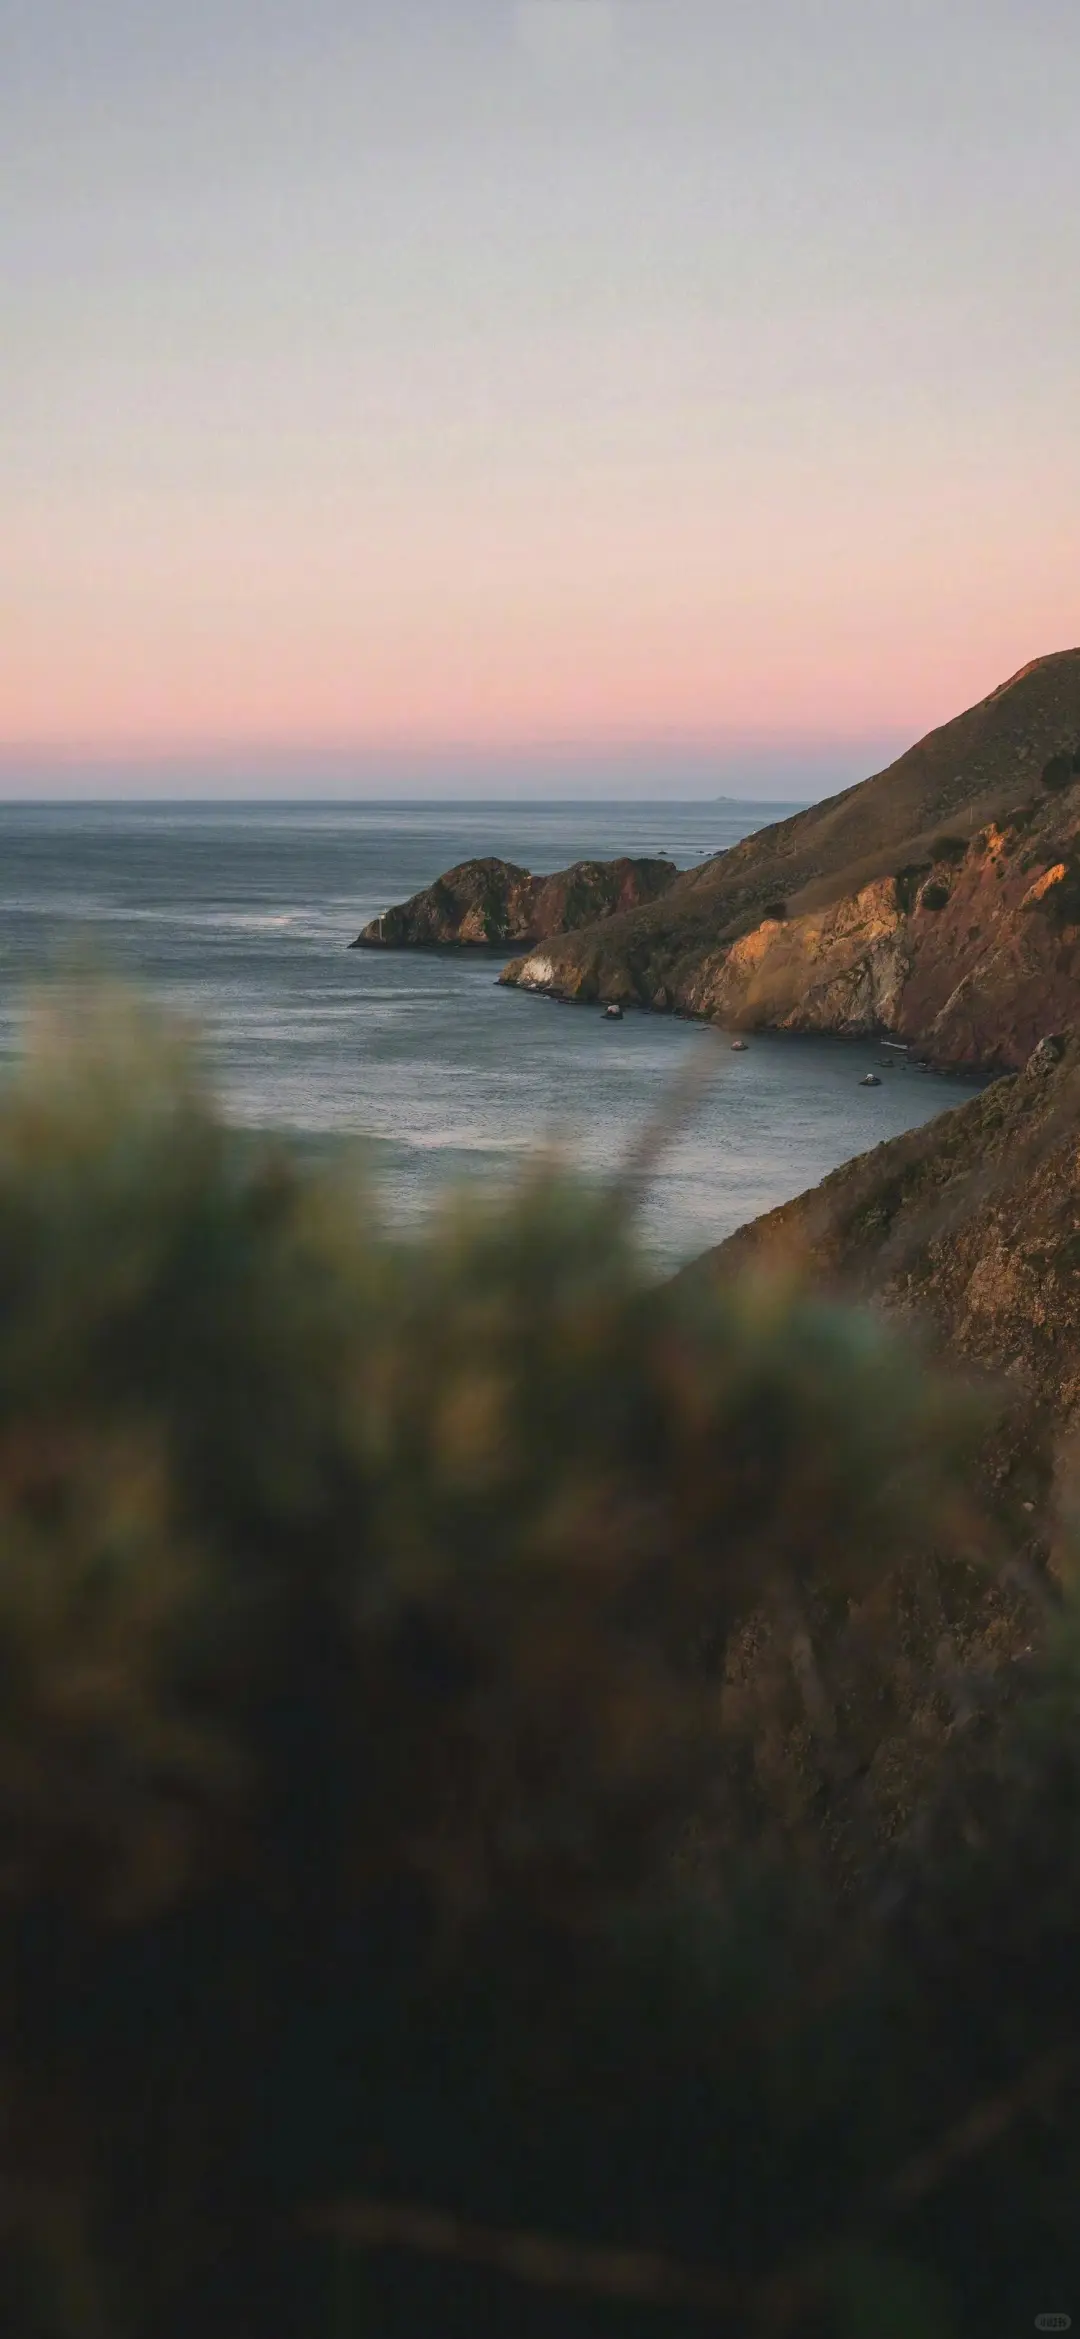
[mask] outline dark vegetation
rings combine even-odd
[[[336,1183],[218,1125],[183,1054],[109,1007],[66,1037],[47,1028],[0,1114],[0,2081],[0,2329],[18,2339],[676,2339],[705,2332],[908,2339],[1012,2332],[1079,2295],[1080,1640],[1070,1604],[999,1694],[932,1666],[943,1618],[977,1606],[1006,1553],[971,1487],[990,1414],[867,1316],[773,1284],[653,1279],[626,1229],[630,1191],[600,1197],[539,1169],[501,1209],[456,1207],[424,1238],[391,1240],[354,1177]],[[877,1704],[905,1666],[912,1724],[858,1744],[852,1652]]]
[[[1006,856],[1011,856],[1019,851],[1023,839],[1038,820],[1043,807],[1040,799],[1033,799],[1030,803],[1010,809],[1007,813],[1002,814],[998,824],[1003,838],[1003,851]]]
[[[787,916],[787,905],[785,900],[779,898],[771,901],[764,906],[762,913],[763,919],[767,920],[784,921]]]
[[[931,864],[926,862],[906,864],[895,873],[894,881],[897,910],[904,916],[910,915],[914,908],[920,885],[929,872]]]
[[[939,911],[946,907],[949,899],[949,889],[947,885],[938,881],[934,881],[924,886],[918,898],[920,907],[931,912]]]
[[[1043,785],[1052,792],[1062,791],[1071,786],[1074,780],[1080,773],[1080,742],[1074,750],[1056,753],[1046,763],[1042,772]]]
[[[1026,833],[1035,822],[1039,814],[1039,804],[1036,799],[1026,804],[1015,807],[1002,816],[1001,826],[1005,831],[1021,834]]]
[[[936,837],[931,848],[935,863],[943,861],[950,865],[957,865],[965,859],[968,849],[968,840],[960,836],[947,834]]]
[[[481,911],[485,935],[488,942],[494,945],[506,940],[506,906],[503,887],[489,880],[483,890],[481,901]]]
[[[1058,929],[1080,925],[1080,847],[1074,844],[1064,856],[1064,876],[1047,889],[1034,906],[1042,911]]]

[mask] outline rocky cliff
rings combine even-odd
[[[995,1449],[995,1475],[1011,1485],[1018,1505],[1014,1525],[1022,1532],[1028,1507],[1041,1499],[1054,1449],[1080,1426],[1080,1036],[1044,1037],[1021,1073],[997,1081],[968,1103],[849,1162],[808,1193],[749,1225],[687,1273],[720,1272],[752,1263],[804,1272],[915,1323],[954,1361],[1002,1380],[1012,1393],[1012,1431]]]
[[[1009,1704],[1055,1596],[1054,1576],[1075,1569],[1080,1493],[1080,1036],[1044,1038],[1021,1073],[1000,1079],[963,1106],[846,1164],[817,1188],[755,1222],[683,1273],[686,1282],[756,1266],[865,1301],[905,1324],[972,1381],[990,1383],[980,1477],[994,1528],[981,1565],[956,1566],[931,1543],[897,1586],[891,1658],[882,1670],[867,1662],[859,1612],[835,1601],[815,1612],[815,1651],[837,1697],[838,1745],[858,1755],[860,1791],[886,1827],[914,1812],[935,1764],[964,1731],[974,1741]],[[762,1656],[749,1631],[744,1677],[753,1684]],[[777,1759],[805,1789],[797,1751],[783,1747]]]
[[[503,980],[573,998],[613,999],[710,1018],[732,1026],[768,1025],[856,1033],[883,1029],[920,1044],[941,1063],[1020,1064],[1046,1027],[1080,1015],[1080,650],[1038,660],[976,707],[922,741],[881,775],[758,834],[675,881],[660,901],[554,941],[507,967]]]
[[[543,878],[511,863],[491,857],[460,863],[422,891],[368,924],[351,947],[392,949],[457,945],[490,946],[516,942],[534,942],[631,912],[664,896],[677,877],[675,866],[667,860],[621,858],[611,862],[583,861]]]
[[[1004,813],[966,845],[961,836],[929,846],[925,864],[874,882],[833,905],[788,921],[768,921],[710,958],[687,980],[685,1002],[691,1011],[733,1026],[752,1024],[847,1033],[890,1032],[945,1064],[1016,1068],[1048,1028],[1061,1028],[1080,1014],[1080,769],[1067,798],[1045,797]]]

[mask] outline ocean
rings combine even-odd
[[[666,852],[684,868],[794,807],[723,803],[78,804],[0,805],[0,1065],[17,1057],[25,996],[76,964],[125,979],[202,1031],[208,1074],[228,1115],[240,1124],[291,1133],[310,1144],[363,1137],[386,1211],[396,1222],[416,1221],[453,1182],[497,1188],[540,1146],[557,1142],[591,1177],[615,1177],[650,1123],[698,1072],[692,1117],[671,1132],[641,1210],[642,1237],[665,1266],[689,1258],[862,1151],[963,1099],[971,1083],[922,1076],[899,1065],[873,1090],[858,1084],[880,1053],[874,1045],[785,1035],[753,1035],[747,1054],[734,1056],[714,1035],[674,1019],[629,1013],[622,1022],[496,987],[500,955],[350,953],[347,947],[367,920],[462,859],[491,851],[543,873],[578,858]]]

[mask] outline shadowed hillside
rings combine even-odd
[[[865,1301],[931,1335],[937,1352],[968,1369],[993,1376],[1009,1399],[990,1452],[991,1476],[1008,1499],[1013,1532],[1029,1540],[1045,1532],[1050,1477],[1057,1465],[1071,1475],[1075,1434],[1080,1422],[1080,1046],[1074,1034],[1043,1040],[1022,1074],[998,1081],[976,1099],[845,1164],[817,1187],[743,1229],[685,1273],[719,1275],[766,1266]]]

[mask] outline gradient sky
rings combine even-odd
[[[0,734],[5,772],[129,755],[134,768],[219,751],[234,767],[347,749],[359,774],[476,758],[505,773],[520,746],[608,758],[666,743],[719,782],[792,765],[846,779],[992,687],[1032,655],[1080,641],[1080,0],[352,0],[0,0]]]

